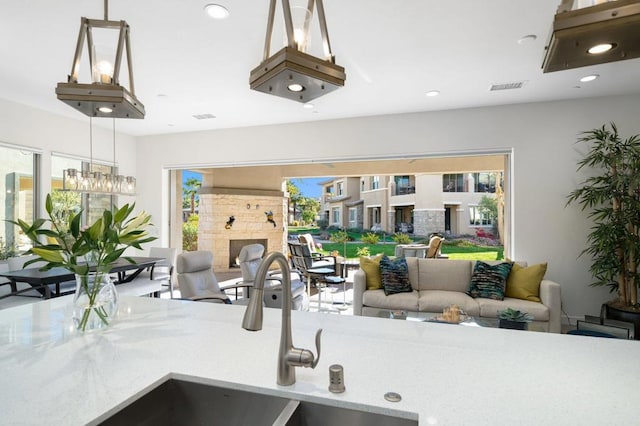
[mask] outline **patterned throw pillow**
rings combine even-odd
[[[490,265],[484,262],[477,261],[471,279],[470,287],[467,294],[474,298],[485,298],[499,300],[504,300],[506,282],[513,264],[509,262],[505,262],[494,265]]]
[[[407,263],[405,258],[398,258],[393,260],[385,255],[380,261],[380,267],[382,279],[382,283],[385,295],[388,295],[405,292],[412,292],[413,290],[409,281],[408,268]]]

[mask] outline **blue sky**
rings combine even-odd
[[[317,184],[330,178],[328,177],[323,177],[321,178],[297,178],[291,179],[300,190],[302,195],[306,197],[315,198],[319,198],[321,194],[321,187]],[[188,170],[183,170],[182,177],[183,175],[183,185],[187,180],[191,178],[202,179],[202,174]]]

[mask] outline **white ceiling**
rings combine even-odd
[[[300,103],[249,90],[249,73],[262,59],[268,0],[134,0],[111,0],[109,18],[126,20],[130,24],[136,95],[145,105],[147,114],[144,120],[118,120],[118,130],[136,136],[385,114],[452,109],[514,103],[533,102],[640,92],[640,63],[639,59],[546,74],[541,71],[544,49],[559,0],[470,0],[448,1],[420,0],[325,0],[328,28],[336,62],[346,68],[347,78],[345,87],[314,101],[315,109],[303,109]],[[0,97],[85,121],[85,116],[56,99],[54,91],[57,82],[64,82],[70,71],[81,16],[99,19],[103,16],[103,0],[1,0],[0,12]],[[216,21],[206,16],[202,8],[211,1],[226,5],[232,15],[225,21]],[[527,81],[522,89],[497,92],[488,91],[491,84]],[[601,77],[593,82],[580,84],[579,77],[595,73]],[[538,36],[534,42],[519,44],[518,39],[529,34]],[[211,113],[215,119],[197,121],[192,115]],[[428,90],[440,90],[440,97],[425,97]],[[110,127],[110,120],[95,120],[96,124]]]

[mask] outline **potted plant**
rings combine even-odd
[[[9,221],[18,226],[32,242],[33,246],[27,253],[40,256],[24,265],[36,262],[45,262],[44,270],[62,266],[76,275],[76,289],[74,297],[74,322],[78,330],[84,331],[107,326],[117,311],[117,294],[109,276],[111,264],[122,256],[128,247],[141,248],[141,244],[157,239],[148,235],[146,229],[150,224],[150,216],[143,211],[134,217],[130,217],[135,205],[126,204],[121,209],[105,210],[102,216],[89,226],[81,227],[81,211],[75,213],[71,212],[62,220],[56,214],[51,196],[47,195],[45,208],[49,219],[36,219],[31,225],[21,220]],[[133,263],[133,259],[125,258]]]
[[[576,201],[595,223],[587,237],[588,247],[581,253],[590,255],[593,259],[590,270],[595,280],[591,285],[598,286],[608,286],[611,292],[615,292],[617,297],[603,306],[607,317],[624,321],[634,322],[637,336],[640,332],[640,306],[638,302],[638,265],[640,261],[640,240],[638,236],[640,225],[640,135],[635,135],[624,139],[620,137],[616,125],[612,121],[608,128],[605,124],[600,128],[585,132],[578,142],[589,144],[589,150],[578,164],[578,170],[588,167],[594,174],[586,179],[580,186],[569,195],[567,205]]]
[[[529,313],[511,308],[505,308],[507,309],[498,312],[499,324],[499,328],[522,330],[527,330],[529,321],[530,323],[533,319],[533,316]]]

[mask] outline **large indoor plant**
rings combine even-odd
[[[82,331],[107,326],[117,311],[117,296],[109,275],[110,265],[122,256],[128,247],[141,249],[141,245],[156,238],[148,235],[147,228],[150,224],[150,216],[144,212],[130,218],[136,204],[104,211],[101,217],[92,224],[84,227],[81,226],[82,212],[70,213],[62,220],[56,215],[51,196],[47,194],[46,205],[47,219],[36,219],[31,225],[21,220],[13,221],[32,242],[33,247],[27,252],[40,256],[26,264],[45,261],[44,269],[50,269],[54,267],[64,267],[75,274],[77,283],[74,299],[74,321],[78,329]]]
[[[587,237],[588,247],[582,252],[591,256],[593,260],[590,269],[595,281],[592,285],[609,287],[611,291],[617,293],[616,299],[604,305],[608,312],[626,312],[631,318],[617,318],[630,321],[635,317],[640,318],[640,306],[638,302],[638,287],[639,281],[638,266],[640,262],[640,240],[638,235],[640,226],[640,134],[622,139],[614,122],[610,125],[584,132],[578,142],[589,144],[589,150],[578,164],[578,170],[589,167],[591,176],[568,196],[568,203],[577,202],[589,215],[594,223]]]

